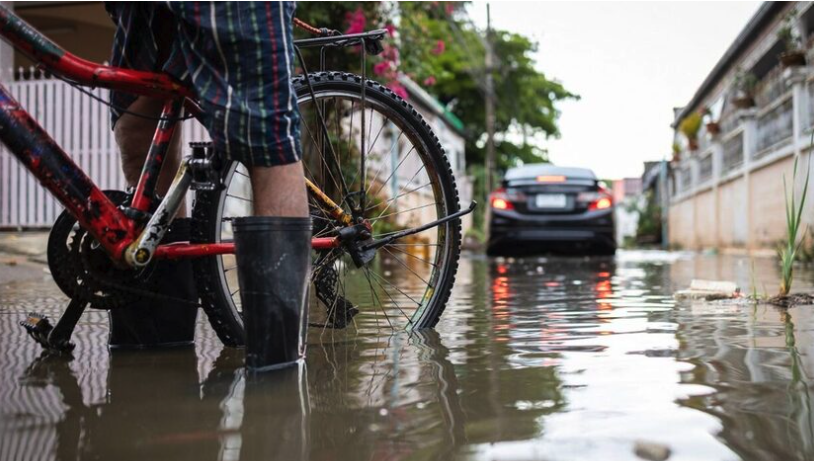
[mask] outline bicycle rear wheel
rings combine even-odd
[[[445,217],[459,210],[458,194],[451,167],[442,147],[428,125],[413,107],[384,86],[368,80],[363,108],[361,78],[352,74],[326,72],[309,75],[313,96],[303,76],[294,80],[301,116],[301,136],[306,176],[337,204],[350,213],[353,209],[372,224],[373,238],[380,238]],[[356,267],[345,248],[314,251],[310,308],[312,324],[335,328],[350,327],[422,328],[435,326],[441,316],[453,285],[460,252],[460,222],[455,220],[379,248],[375,258],[364,267]],[[224,255],[198,259],[195,264],[196,279],[203,306],[220,339],[227,345],[243,345],[243,322],[234,256]],[[193,213],[196,241],[223,242],[232,239],[231,219],[251,214],[251,188],[245,167],[233,161],[222,173],[224,190],[197,193]],[[344,225],[331,217],[318,200],[310,196],[315,238],[336,236]]]

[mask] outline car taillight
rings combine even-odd
[[[501,188],[494,191],[490,195],[490,204],[493,209],[506,210],[514,210],[514,203],[520,202],[526,199],[525,195],[523,193],[511,188],[507,189],[505,188]]]
[[[603,197],[589,204],[589,210],[600,210],[610,208],[612,205],[612,200],[608,197]]]
[[[601,189],[597,192],[584,192],[579,194],[577,198],[577,202],[585,204],[588,210],[601,210],[611,208],[613,204],[611,195],[605,189]]]
[[[490,194],[490,204],[493,209],[506,210],[510,210],[514,208],[514,207],[507,194],[504,188],[496,190]]]

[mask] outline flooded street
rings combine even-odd
[[[77,343],[73,361],[41,356],[41,350],[17,324],[29,310],[56,316],[66,300],[46,274],[0,286],[0,460],[103,459],[135,460],[402,459],[637,459],[633,448],[638,441],[668,445],[672,460],[814,459],[814,421],[811,398],[814,375],[814,315],[810,306],[783,310],[767,306],[674,302],[671,294],[694,278],[737,281],[744,291],[776,292],[778,274],[773,260],[738,257],[620,251],[615,259],[541,258],[506,260],[464,255],[453,295],[437,330],[407,335],[371,327],[356,331],[310,331],[307,364],[301,369],[252,378],[242,373],[242,352],[223,348],[202,318],[195,348],[153,352],[107,351],[107,313],[86,312],[73,338]],[[811,289],[814,273],[798,269],[796,290]]]

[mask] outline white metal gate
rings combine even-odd
[[[111,128],[108,107],[64,82],[54,79],[34,79],[12,82],[6,86],[13,96],[95,182],[102,189],[113,189],[124,190],[125,184],[117,148]],[[0,228],[26,228],[49,227],[63,208],[17,160],[0,143]],[[184,121],[183,134],[185,147],[189,141],[199,141],[208,139],[206,132],[196,120]],[[104,100],[108,100],[108,91],[104,89],[89,90]]]

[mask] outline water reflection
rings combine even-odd
[[[490,259],[472,256],[462,259],[455,290],[437,331],[393,334],[369,321],[355,330],[311,329],[306,367],[268,376],[247,376],[242,368],[242,351],[222,350],[210,329],[202,321],[195,349],[111,354],[107,351],[105,314],[90,312],[79,326],[75,361],[40,356],[14,324],[23,310],[42,302],[51,316],[58,310],[46,286],[0,288],[0,459],[244,459],[632,459],[634,442],[644,440],[669,445],[675,459],[814,459],[814,419],[811,398],[814,368],[814,313],[809,306],[785,310],[731,303],[675,303],[670,294],[693,278],[732,279],[751,292],[751,262],[746,258],[622,252],[616,259]],[[772,289],[778,271],[773,261],[756,260],[754,275],[760,291]],[[799,270],[798,289],[811,288],[812,271]]]
[[[43,354],[29,365],[18,380],[22,388],[27,389],[29,412],[11,424],[10,431],[27,432],[28,436],[14,442],[18,449],[7,453],[2,459],[28,459],[30,455],[44,449],[39,459],[134,459],[219,460],[242,459],[307,459],[309,405],[304,366],[273,374],[246,376],[242,368],[242,353],[225,348],[204,380],[199,382],[195,350],[190,348],[156,353],[117,351],[111,354],[104,402],[85,404],[82,386],[87,385],[71,367],[71,359]],[[36,424],[33,420],[41,413],[60,412],[60,418],[53,426]]]

